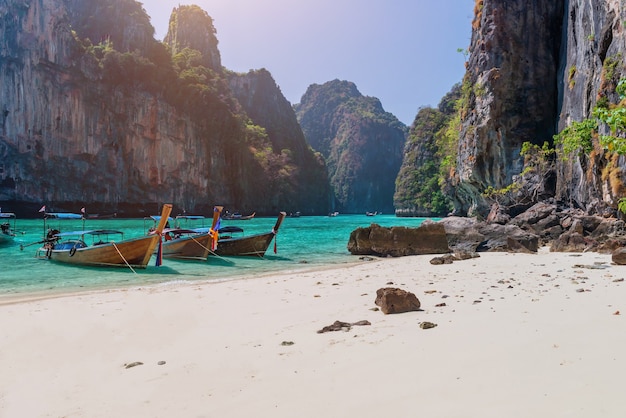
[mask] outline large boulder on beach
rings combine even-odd
[[[612,262],[618,265],[626,265],[626,247],[621,247],[623,248],[618,248],[612,252]]]
[[[413,311],[419,311],[421,304],[415,294],[399,288],[382,288],[377,290],[377,294],[375,304],[380,307],[381,311],[386,314],[403,313]]]
[[[351,254],[360,255],[394,256],[393,257],[413,255],[450,253],[444,226],[433,222],[426,222],[416,228],[400,227],[382,227],[377,224],[372,224],[368,227],[358,228],[351,233],[347,247]]]
[[[554,240],[550,248],[550,252],[583,252],[587,250],[590,246],[590,242],[580,233],[575,231],[573,232],[569,231],[563,234]]]

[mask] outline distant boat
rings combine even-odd
[[[0,245],[8,244],[14,241],[15,235],[15,227],[16,217],[14,213],[0,212]],[[13,227],[11,224],[12,221]]]
[[[288,217],[290,217],[297,218],[301,216],[301,212],[299,211],[295,211],[297,212],[293,212],[289,213]]]
[[[167,229],[163,230],[164,241],[161,249],[163,258],[185,259],[192,260],[206,260],[210,252],[215,251],[218,244],[218,234],[215,228],[221,213],[222,207],[215,207],[214,211],[212,224],[209,229],[203,228],[183,228],[182,222],[186,223],[202,221],[207,218],[197,215],[180,215],[176,217],[176,224],[175,228]]]
[[[239,227],[228,226],[218,229],[219,236],[217,247],[215,251],[215,255],[224,256],[254,256],[263,257],[272,241],[275,237],[283,221],[286,216],[286,212],[280,212],[274,226],[270,232],[257,234],[248,236],[236,236],[232,234],[243,233],[243,229]]]
[[[80,231],[61,233],[57,232],[46,237],[44,246],[37,251],[37,257],[70,264],[90,266],[125,266],[139,268],[145,268],[161,238],[161,234],[164,228],[172,208],[172,204],[164,204],[160,221],[155,231],[150,235],[132,239],[117,241],[108,241],[110,235],[123,237],[123,232],[115,230],[102,230]],[[88,245],[84,240],[87,235],[92,237],[92,245]],[[65,240],[69,236],[78,237]]]
[[[332,212],[327,215],[330,217],[334,217],[338,216],[339,212],[335,212],[337,211],[333,212]]]
[[[379,213],[377,211],[371,212],[367,211],[369,212],[366,212],[366,216],[375,216]]]
[[[221,219],[226,220],[249,220],[254,218],[256,213],[256,211],[249,215],[245,216],[244,216],[237,212],[233,213],[232,214],[227,212],[227,213],[221,216]]]

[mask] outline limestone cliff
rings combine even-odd
[[[456,85],[441,101],[437,108],[427,107],[420,109],[410,129],[404,152],[403,162],[396,181],[396,189],[394,197],[394,205],[397,216],[441,217],[446,215],[452,210],[451,203],[441,188],[439,179],[442,175],[443,152],[439,149],[445,147],[447,128],[454,120],[456,113],[455,104],[460,95],[460,85]]]
[[[563,46],[560,56],[561,61],[558,75],[559,97],[557,120],[559,132],[573,122],[592,117],[592,109],[601,102],[607,103],[611,106],[621,101],[615,91],[619,79],[626,76],[625,60],[626,54],[626,6],[623,2],[615,0],[569,0],[563,22]],[[624,170],[626,160],[622,157],[605,152],[595,142],[595,149],[592,153],[559,162],[557,197],[563,201],[591,212],[604,213],[614,213],[617,199],[626,196],[626,174]]]
[[[523,168],[523,159],[519,152],[524,141],[539,145],[547,142],[553,146],[553,135],[575,122],[591,117],[592,109],[601,102],[609,108],[620,101],[615,91],[618,80],[625,75],[624,59],[626,52],[626,6],[618,0],[539,0],[524,3],[501,0],[476,0],[475,15],[466,76],[463,83],[462,130],[458,148],[457,169],[450,180],[454,188],[453,200],[458,213],[485,215],[489,209],[482,193],[488,188],[502,188],[512,183]],[[557,181],[554,196],[565,204],[591,212],[610,214],[615,212],[616,200],[625,194],[624,158],[605,152],[594,137],[594,150],[590,153],[566,156],[560,155],[556,160]]]
[[[326,158],[329,176],[334,195],[334,210],[349,213],[362,213],[370,211],[394,212],[393,197],[395,187],[395,182],[402,160],[402,154],[407,131],[405,126],[392,115],[384,111],[378,99],[361,95],[353,82],[334,80],[321,85],[311,85],[295,108],[298,119],[308,142]]]
[[[309,192],[308,187],[297,180],[278,192],[270,179],[279,177],[281,159],[266,152],[259,159],[258,149],[272,150],[272,134],[263,133],[263,127],[252,124],[231,90],[221,65],[212,21],[205,12],[192,6],[175,8],[168,33],[169,49],[153,38],[154,30],[140,4],[132,0],[106,0],[99,2],[82,2],[78,0],[0,0],[0,200],[5,208],[26,206],[37,208],[44,203],[56,209],[76,210],[86,205],[90,211],[113,211],[131,214],[156,212],[160,203],[173,202],[177,211],[204,211],[218,203],[235,210],[274,214],[279,210],[300,211],[298,196]],[[283,150],[297,149],[299,160],[291,163],[293,170],[310,169],[299,164],[306,159],[319,170],[324,166],[310,151],[281,137]],[[309,203],[308,212],[327,213],[329,202],[320,199]],[[265,164],[269,159],[280,164]]]
[[[271,143],[270,155],[274,156],[273,164],[277,165],[276,175],[267,179],[269,184],[268,197],[275,207],[282,208],[299,208],[298,211],[304,214],[316,213],[315,208],[319,207],[319,202],[330,204],[332,197],[324,159],[319,153],[313,153],[306,141],[292,106],[284,97],[269,72],[264,69],[242,74],[228,74],[230,87],[234,95],[252,121],[257,125],[264,127],[265,132]]]
[[[463,82],[464,102],[461,110],[462,128],[458,151],[454,200],[457,211],[464,214],[486,214],[488,208],[480,195],[490,186],[499,189],[511,183],[514,176],[522,171],[523,160],[519,153],[524,142],[541,144],[545,141],[551,142],[555,129],[555,115],[557,107],[557,76],[561,43],[562,19],[564,12],[564,0],[536,0],[531,3],[500,0],[476,0],[475,14],[466,76]]]

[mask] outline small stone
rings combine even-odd
[[[427,321],[420,323],[420,325],[419,325],[421,329],[428,329],[433,328],[437,326],[437,324],[430,322]]]
[[[289,346],[294,345],[294,342],[290,341],[284,341],[280,344],[283,346]]]
[[[166,361],[160,361],[156,364],[159,365],[165,365],[166,363]]]
[[[130,363],[124,364],[124,367],[127,369],[137,366],[142,365],[144,364],[141,362],[134,362]]]

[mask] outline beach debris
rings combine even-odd
[[[378,307],[374,307],[369,309],[372,311],[375,311],[376,312],[380,310]]]
[[[445,302],[441,302],[443,303],[436,304],[435,307],[443,307],[447,306]]]
[[[363,320],[352,323],[345,322],[336,320],[333,324],[323,327],[322,329],[317,331],[317,333],[322,333],[334,331],[338,331],[342,330],[346,332],[351,330],[352,326],[357,326],[372,325],[368,320]]]
[[[620,311],[618,310],[614,312],[613,315],[620,315]]]
[[[572,268],[576,268],[593,269],[605,269],[610,267],[607,265],[595,263],[593,265],[589,265],[577,264],[573,265]]]
[[[295,344],[293,341],[282,341],[281,346],[291,346]]]
[[[381,288],[377,290],[375,304],[380,307],[382,312],[386,314],[401,313],[420,310],[421,303],[415,294],[399,288]]]
[[[437,292],[437,290],[427,290],[423,292],[427,294],[432,294]]]
[[[619,279],[614,279],[613,282],[622,282],[625,280],[622,278],[617,278]]]
[[[157,365],[165,365],[166,363],[166,361],[159,361],[158,360]]]
[[[358,258],[360,259],[358,260],[365,261],[371,261],[375,260],[375,258],[368,256],[363,256]]]
[[[429,329],[433,328],[437,326],[437,324],[431,322],[425,321],[423,323],[422,321],[419,325],[421,329]]]
[[[143,365],[143,363],[138,361],[134,362],[124,364],[124,367],[127,369],[141,365]]]

